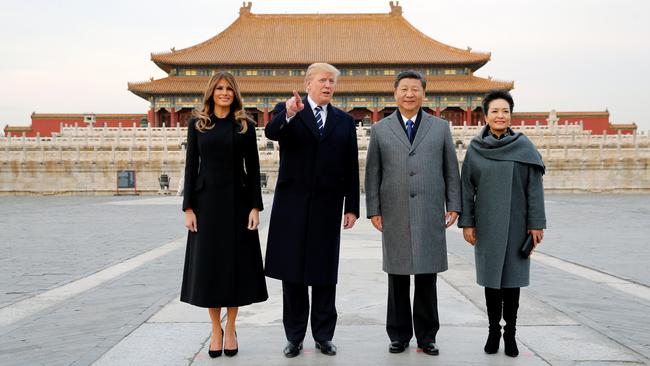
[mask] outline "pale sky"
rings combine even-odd
[[[643,132],[650,129],[650,1],[642,0],[479,0],[401,0],[404,18],[429,37],[458,48],[472,47],[476,51],[491,52],[492,60],[477,72],[477,76],[514,81],[515,111],[610,111],[612,123],[636,123]],[[115,0],[111,1],[53,0],[4,0],[0,12],[0,129],[7,125],[29,125],[31,113],[147,113],[148,102],[127,91],[127,82],[167,76],[150,59],[150,53],[192,46],[221,32],[237,18],[242,1],[226,0],[170,1],[166,0]],[[253,1],[252,13],[388,13],[389,0],[335,1],[266,1]]]

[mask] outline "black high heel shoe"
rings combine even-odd
[[[224,353],[225,355],[230,357],[235,356],[238,352],[238,347],[234,349],[225,349],[224,347]],[[235,330],[235,336],[237,340],[237,334]],[[225,337],[224,340],[225,342]]]
[[[220,350],[208,350],[208,353],[211,358],[216,358],[220,356],[221,356],[223,349],[224,331],[222,328],[222,349]]]

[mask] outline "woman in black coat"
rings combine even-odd
[[[211,78],[204,96],[202,111],[196,110],[188,125],[188,133],[183,208],[188,235],[181,295],[181,301],[208,308],[212,324],[212,333],[209,351],[210,357],[219,357],[223,351],[227,356],[234,356],[238,350],[235,324],[239,306],[265,301],[268,297],[265,281],[258,233],[259,213],[263,208],[260,183],[260,171],[255,129],[243,110],[241,94],[233,76],[226,72],[219,72]],[[227,319],[225,333],[221,326],[221,307],[227,307]]]

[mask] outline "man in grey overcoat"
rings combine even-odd
[[[421,107],[425,96],[426,81],[420,73],[406,70],[396,77],[394,94],[398,107],[396,111],[373,126],[367,156],[365,182],[367,213],[373,224],[382,234],[383,258],[383,270],[388,273],[387,333],[391,341],[388,352],[399,353],[406,349],[415,331],[418,347],[428,354],[436,355],[440,352],[435,342],[439,324],[437,307],[436,274],[448,269],[445,230],[455,222],[460,212],[460,181],[457,158],[448,123],[423,111]],[[412,316],[410,301],[410,275],[414,275],[415,291]]]

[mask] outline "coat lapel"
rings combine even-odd
[[[430,128],[432,124],[432,117],[428,114],[423,111],[422,113],[422,117],[420,121],[420,126],[418,126],[417,135],[416,133],[415,139],[411,147],[411,150],[415,150],[418,145],[423,141]]]
[[[298,113],[300,115],[301,119],[305,125],[319,141],[321,137],[317,127],[315,117],[306,96],[302,99],[304,106],[303,110]]]
[[[410,150],[411,148],[411,144],[403,129],[401,128],[399,120],[397,116],[397,112],[395,112],[389,116],[387,121],[390,129],[396,136],[398,140],[402,143]]]

